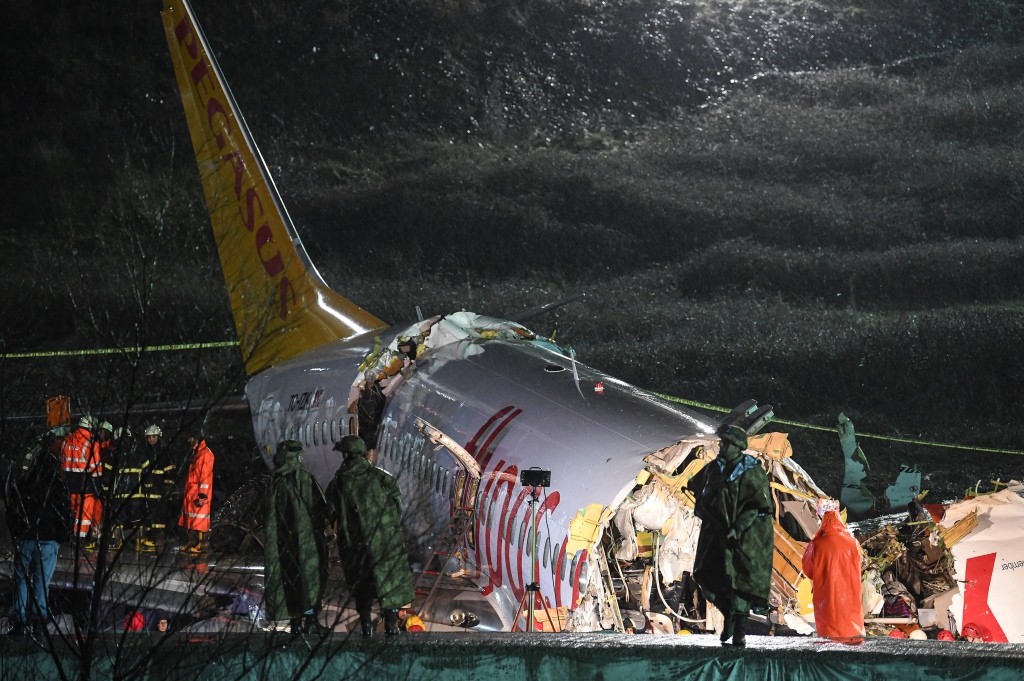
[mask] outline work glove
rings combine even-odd
[[[194,500],[194,505],[198,508],[202,507],[206,503],[207,497],[204,495],[199,495],[195,501]]]

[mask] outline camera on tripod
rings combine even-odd
[[[551,481],[551,472],[548,470],[543,470],[536,467],[520,471],[520,484],[525,487],[538,487],[545,488],[550,487]]]

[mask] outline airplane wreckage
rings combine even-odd
[[[508,542],[506,554],[517,547],[556,580],[567,571],[573,584],[571,602],[536,609],[534,631],[621,632],[632,625],[653,634],[720,631],[723,616],[704,599],[690,576],[701,526],[687,482],[717,457],[720,441],[714,434],[688,437],[647,456],[622,498],[608,506],[596,502],[579,509],[568,523],[567,540],[556,561],[545,532],[542,548],[529,548],[533,522],[528,516],[519,526],[507,513],[498,518]],[[1014,576],[1024,565],[1024,485],[1011,481],[989,494],[978,494],[950,504],[926,504],[913,495],[904,514],[871,517],[850,524],[862,548],[862,604],[867,636],[935,637],[941,631],[989,642],[1024,642],[1024,619],[1016,606],[1022,596]],[[191,632],[275,630],[281,623],[266,622],[261,609],[262,569],[260,562],[262,502],[269,475],[262,473],[236,491],[214,515],[211,554],[188,557],[169,548],[157,555],[133,555],[128,543],[119,551],[105,582],[103,622],[113,629],[131,612],[163,613]],[[447,482],[432,464],[406,466],[405,482],[438,490],[452,512],[446,531],[412,538],[419,558],[421,591],[409,610],[422,614],[429,630],[471,626],[481,631],[507,629],[487,601],[486,590],[496,568],[479,549],[497,515],[495,504],[482,504],[479,467],[467,449],[420,419],[419,432],[436,451],[445,450],[464,462],[470,486]],[[754,616],[764,632],[780,635],[814,635],[813,584],[803,573],[802,558],[809,539],[818,531],[822,511],[839,509],[840,504],[823,492],[794,460],[786,432],[753,433],[771,422],[772,410],[749,401],[722,420],[751,430],[747,452],[768,472],[774,505],[774,553],[770,609]],[[73,594],[89,590],[95,570],[95,556],[73,550],[63,552],[50,587],[58,592],[58,630],[72,631]],[[394,423],[384,420],[377,449],[378,465],[403,468],[402,458],[413,458],[389,432]],[[433,318],[410,328],[438,339],[460,329],[451,320]],[[460,313],[483,333],[530,333],[520,326],[510,332],[503,322]],[[342,614],[345,598],[339,584],[334,624],[343,632],[354,622]],[[365,358],[370,372],[382,369],[389,354],[378,349]],[[841,439],[852,439],[852,424],[841,416]],[[417,371],[415,365],[389,387],[396,390]],[[478,518],[457,510],[484,506]],[[525,631],[525,621],[517,617],[511,630]],[[414,516],[423,508],[409,505]],[[899,499],[893,486],[886,493]]]
[[[258,446],[268,466],[280,440],[301,440],[304,466],[325,486],[341,462],[333,445],[354,432],[375,446],[375,464],[396,476],[402,491],[406,543],[420,568],[413,611],[428,622],[494,631],[624,631],[628,620],[653,632],[714,631],[723,621],[690,578],[699,532],[688,481],[719,454],[719,423],[734,424],[749,433],[748,449],[768,474],[775,507],[771,610],[760,617],[766,633],[812,633],[811,584],[802,571],[803,550],[819,528],[819,510],[838,506],[795,461],[785,433],[760,433],[772,418],[771,408],[750,401],[734,409],[721,423],[577,362],[575,352],[529,330],[521,319],[504,320],[463,311],[391,327],[329,288],[315,271],[186,0],[168,0],[164,24],[228,290],[238,338],[250,379],[245,390]],[[988,589],[1024,565],[1024,504],[1018,486],[941,510],[923,508],[915,493],[906,498],[912,515],[906,522],[863,533],[865,609],[871,634],[902,627],[916,636],[921,627],[972,625],[993,640],[1024,641],[1024,623],[1008,595],[989,608]],[[202,629],[267,628],[254,595],[261,589],[258,563],[238,556],[240,549],[258,547],[260,484],[239,490],[216,515],[210,541],[222,550],[200,559],[169,555],[132,557],[122,546],[121,564],[108,574],[103,598],[122,607],[169,607]],[[57,566],[66,589],[89,585],[90,558],[75,552]],[[226,604],[213,617],[198,617],[196,599],[209,596]],[[519,478],[533,470],[551,474],[542,486]]]

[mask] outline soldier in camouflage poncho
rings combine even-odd
[[[703,520],[695,558],[694,577],[705,595],[726,617],[721,637],[724,645],[731,637],[733,645],[745,646],[745,628],[750,606],[765,606],[770,595],[774,538],[772,519],[774,508],[767,476],[756,458],[742,453],[747,445],[747,433],[736,425],[719,428],[721,450],[717,458],[702,469],[687,485],[696,497],[695,514]]]
[[[271,620],[291,618],[291,633],[326,634],[332,630],[319,624],[317,616],[327,581],[328,565],[325,532],[327,509],[322,489],[313,477],[303,466],[299,457],[303,446],[297,441],[290,440],[280,443],[274,458],[275,470],[269,486],[265,512],[265,549],[266,569],[264,603],[267,618]]]
[[[401,533],[402,510],[399,488],[393,476],[375,467],[366,457],[366,445],[358,436],[345,436],[336,448],[341,450],[346,458],[328,487],[327,494],[331,521],[338,523],[337,533],[339,553],[348,585],[360,618],[362,634],[367,637],[372,634],[371,608],[375,599],[379,599],[384,616],[386,634],[398,634],[397,617],[398,609],[412,601],[414,597],[411,572]]]

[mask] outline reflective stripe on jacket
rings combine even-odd
[[[182,511],[178,524],[188,529],[205,532],[210,530],[210,520],[213,480],[214,454],[202,440],[193,449],[193,456],[188,471],[185,489]]]
[[[102,474],[102,466],[101,447],[99,442],[95,440],[89,430],[85,428],[78,428],[65,439],[62,448],[62,467],[65,472],[78,473],[83,473],[87,472],[96,478]]]

